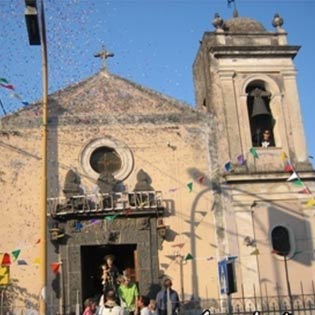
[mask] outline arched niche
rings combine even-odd
[[[277,131],[278,127],[277,123],[278,117],[276,117],[275,112],[279,114],[279,109],[275,110],[275,106],[279,106],[278,101],[275,103],[275,99],[279,100],[278,96],[280,95],[278,86],[269,76],[254,76],[247,79],[243,86],[243,95],[246,95],[246,102],[251,142],[252,147],[272,147],[279,146],[280,142]]]

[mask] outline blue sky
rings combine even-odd
[[[194,89],[192,79],[192,65],[202,36],[205,31],[214,31],[211,21],[217,11],[223,19],[231,18],[233,9],[227,7],[226,0],[103,0],[46,0],[46,16],[49,62],[49,92],[54,91],[92,75],[100,69],[100,61],[92,56],[104,45],[116,55],[108,61],[108,69],[114,73],[138,83],[188,103],[194,105]],[[315,71],[314,60],[315,0],[235,0],[240,15],[254,18],[259,21],[269,30],[273,30],[271,23],[274,13],[279,13],[284,19],[284,28],[288,33],[289,44],[303,46],[295,60],[298,73],[298,84],[304,124],[306,133],[309,155],[315,155],[315,144],[313,140],[315,128],[313,121],[315,116],[315,91],[313,76]],[[0,0],[0,41],[1,45],[0,76],[9,80],[16,87],[16,93],[29,102],[41,98],[41,47],[29,46],[24,17],[24,0]],[[0,88],[0,98],[7,112],[11,112],[23,106],[20,100],[10,96],[10,91]]]

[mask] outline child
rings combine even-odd
[[[138,306],[140,310],[140,315],[151,315],[150,309],[148,308],[150,301],[150,299],[148,297],[144,296],[140,296],[137,302]]]
[[[83,314],[81,315],[93,315],[95,313],[96,309],[96,302],[93,300],[89,298],[85,300],[84,305],[85,308]]]

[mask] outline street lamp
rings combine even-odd
[[[25,10],[25,17],[29,40],[30,45],[39,45],[41,44],[40,39],[40,31],[39,27],[38,14],[36,0],[25,0],[26,9]]]
[[[25,10],[25,16],[29,40],[30,45],[41,45],[42,51],[42,108],[43,112],[42,123],[42,181],[41,185],[42,189],[41,196],[40,221],[40,249],[41,253],[40,255],[41,259],[40,268],[41,294],[39,315],[46,315],[46,305],[45,301],[46,287],[46,261],[47,254],[46,249],[47,239],[46,234],[47,236],[47,114],[48,92],[48,75],[47,54],[46,33],[44,9],[44,0],[40,0],[40,20],[38,17],[37,4],[37,0],[25,0],[26,9]]]

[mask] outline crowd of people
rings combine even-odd
[[[101,297],[99,301],[89,298],[84,302],[84,311],[82,315],[176,315],[179,310],[179,297],[176,291],[172,289],[172,282],[170,278],[165,278],[162,284],[162,288],[157,294],[156,299],[150,299],[148,296],[140,295],[136,283],[132,282],[130,276],[126,273],[120,274],[119,270],[114,264],[115,257],[112,255],[108,255],[104,257],[105,262],[102,266],[102,274],[101,278],[103,289]]]

